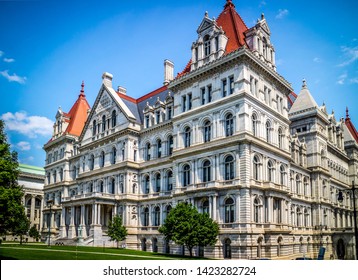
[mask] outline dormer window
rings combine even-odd
[[[210,39],[209,35],[206,35],[204,38],[204,55],[205,57],[210,55],[211,51]]]
[[[145,124],[146,128],[149,128],[149,121],[150,119],[148,114],[146,117],[145,115]]]

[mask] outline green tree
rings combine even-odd
[[[186,246],[191,256],[192,256],[192,251],[195,246],[202,246],[213,245],[216,243],[219,230],[218,224],[210,218],[208,214],[204,213],[199,213],[195,207],[190,204],[184,203],[179,203],[176,207],[171,210],[166,219],[163,225],[159,228],[159,232],[163,234],[167,240],[171,240],[180,245]]]
[[[41,236],[35,225],[34,225],[30,228],[29,232],[29,236],[33,238],[37,241],[39,240]]]
[[[14,234],[22,232],[26,226],[26,221],[25,210],[22,204],[22,199],[24,194],[21,186],[18,185],[17,180],[19,172],[18,166],[17,153],[10,151],[10,145],[8,144],[5,132],[5,123],[0,119],[0,236],[10,232]]]
[[[108,227],[108,231],[107,233],[110,238],[111,241],[116,241],[117,243],[117,249],[118,247],[118,243],[126,238],[127,234],[127,229],[123,226],[121,217],[117,215],[110,221]]]

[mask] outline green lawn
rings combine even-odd
[[[186,257],[174,255],[168,255],[125,249],[95,247],[69,246],[54,246],[48,247],[43,245],[27,244],[29,245],[9,244],[2,244],[0,247],[0,259],[5,260],[83,260],[163,260],[186,259]]]

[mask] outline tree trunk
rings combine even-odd
[[[117,248],[118,250],[119,246],[118,242],[119,244],[118,239],[116,243],[117,243]]]
[[[190,255],[191,258],[192,256],[192,251],[193,247],[188,247]]]

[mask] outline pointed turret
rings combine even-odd
[[[303,82],[301,90],[293,104],[289,112],[289,114],[296,114],[302,111],[306,111],[311,109],[315,109],[319,107],[314,99],[311,94],[307,86],[307,84],[305,80],[303,80]]]
[[[80,136],[81,133],[87,118],[88,112],[90,108],[90,106],[87,101],[84,90],[84,82],[82,82],[81,86],[81,90],[77,100],[76,101],[70,110],[66,115],[66,116],[69,120],[68,126],[67,127],[65,131],[65,133],[70,134],[76,136]]]
[[[345,139],[354,139],[358,144],[358,131],[356,129],[349,116],[349,111],[347,106],[346,108],[346,113],[345,124],[348,129],[348,131],[345,131]]]

